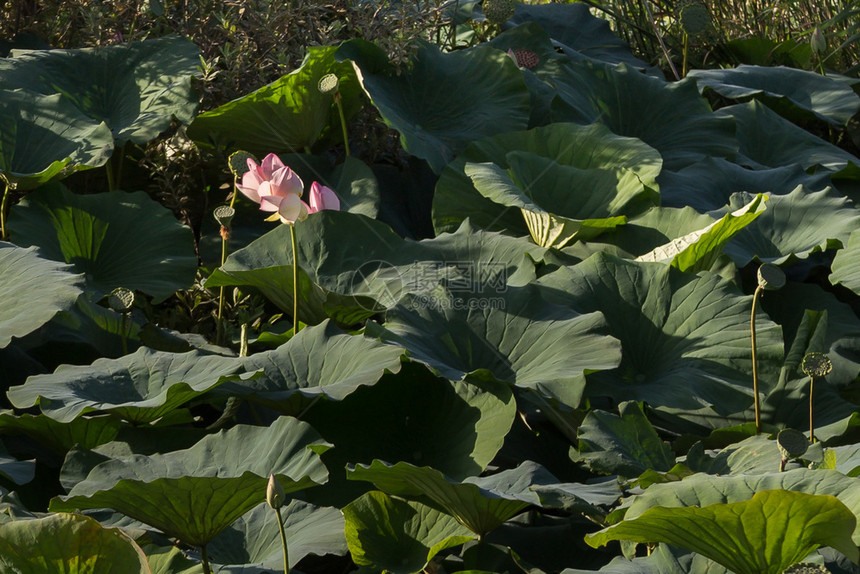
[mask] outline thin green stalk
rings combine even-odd
[[[342,106],[340,93],[339,92],[335,94],[334,100],[336,104],[339,114],[341,124],[346,156],[349,157],[350,155],[350,149],[348,139],[347,128]]]
[[[0,239],[5,240],[9,239],[6,227],[6,217],[7,205],[10,187],[5,178],[0,178],[3,180],[4,186],[4,190],[2,198],[2,202],[0,202]]]
[[[676,80],[680,81],[681,78],[678,73],[672,61],[667,48],[665,44],[647,0],[643,0],[643,5],[647,13],[650,22],[657,38],[668,64]]]
[[[219,290],[219,298],[217,320],[216,344],[221,345],[223,342],[223,330],[222,317],[224,305],[224,298],[225,286],[222,285]],[[225,263],[227,255],[227,240],[222,236],[222,241],[221,264],[222,268]]]
[[[751,315],[751,328],[752,365],[754,396],[755,422],[756,433],[761,434],[760,409],[760,402],[758,380],[758,375],[756,355],[756,311],[757,301],[760,293],[764,287],[758,286],[754,292]]]
[[[128,324],[128,313],[122,313],[120,326],[121,338],[123,354],[126,355],[128,354],[127,338]]]
[[[814,402],[814,377],[810,375],[810,385],[809,408],[810,437],[810,442],[814,443],[816,440],[814,436],[814,410],[813,406]]]
[[[204,574],[211,574],[211,569],[209,564],[207,548],[205,544],[201,548],[201,558],[202,566]]]
[[[123,168],[124,162],[123,163],[125,145],[123,143],[123,147],[118,148],[118,161],[117,163],[114,181],[114,189],[119,189],[121,185],[121,180],[123,172]]]
[[[277,515],[280,534],[284,557],[284,573],[289,574],[289,566],[288,549],[285,531],[283,524],[283,520],[281,515],[280,508],[275,508],[275,510]]]
[[[293,265],[293,335],[297,334],[299,329],[298,314],[298,287],[297,240],[294,224],[289,224],[291,236]]]
[[[108,191],[112,191],[116,190],[112,161],[111,157],[106,161],[105,167],[107,179]]]

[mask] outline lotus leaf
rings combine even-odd
[[[831,283],[836,284],[841,284],[850,289],[855,293],[860,294],[860,231],[853,231],[849,237],[844,249],[840,250],[837,254],[833,262],[830,278]]]
[[[50,506],[52,512],[78,509],[111,508],[193,545],[204,546],[241,516],[265,500],[267,477],[271,473],[276,476],[287,494],[324,482],[329,474],[317,455],[329,447],[308,424],[288,417],[281,417],[267,427],[238,426],[205,437],[191,448],[151,456],[137,455],[123,459],[109,460],[97,466],[65,496],[52,499]]]
[[[143,550],[146,555],[152,574],[204,574],[202,564],[185,556],[182,550],[174,546],[168,547],[161,547],[153,545],[143,546]]]
[[[71,50],[15,50],[11,57],[0,60],[0,83],[6,88],[21,88],[41,94],[60,94],[82,113],[98,122],[107,122],[119,147],[128,142],[146,144],[167,129],[174,117],[186,124],[192,120],[197,108],[197,98],[191,86],[191,77],[197,73],[199,50],[191,41],[177,36],[166,36],[144,41],[112,46]]]
[[[16,246],[10,243],[0,242],[0,276],[15,277],[15,281],[5,281],[0,284],[0,348],[6,347],[14,337],[22,337],[42,326],[59,312],[71,308],[83,290],[83,277],[71,273],[73,267],[41,258],[35,248],[25,248]],[[22,313],[21,309],[27,309],[27,313]]]

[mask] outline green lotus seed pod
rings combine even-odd
[[[482,5],[483,12],[487,20],[492,23],[501,24],[507,21],[514,16],[515,10],[515,3],[511,0],[483,0]]]
[[[283,488],[280,483],[273,474],[270,474],[266,492],[266,500],[270,507],[274,509],[280,508],[284,504],[285,493]]]
[[[712,22],[711,16],[705,5],[699,2],[690,2],[682,7],[680,11],[679,18],[682,27],[689,36],[698,36],[705,33],[711,28]]]
[[[827,45],[826,37],[816,25],[810,37],[810,46],[813,53],[817,54],[821,54],[826,51]]]
[[[758,282],[759,286],[766,290],[777,290],[781,288],[785,285],[786,279],[785,275],[781,268],[775,265],[766,263],[760,266],[758,270]]]
[[[780,431],[777,436],[777,445],[783,458],[788,459],[795,458],[803,455],[807,450],[809,446],[809,441],[803,433],[794,429],[787,428]]]
[[[522,49],[513,51],[513,57],[519,67],[531,70],[539,64],[539,56],[534,51]]]
[[[339,82],[338,77],[334,74],[327,74],[320,79],[318,83],[318,87],[319,91],[323,94],[332,94],[337,92],[339,88]]]
[[[799,563],[793,565],[784,571],[784,574],[830,574],[831,571],[823,565],[811,563]]]
[[[111,309],[119,313],[127,313],[132,309],[134,301],[134,293],[129,289],[122,287],[118,287],[111,292],[108,299],[108,304]]]
[[[216,208],[213,213],[214,217],[219,224],[224,227],[229,227],[233,217],[235,216],[235,209],[227,205],[221,205]]]
[[[254,155],[248,152],[240,150],[240,151],[235,152],[229,156],[228,161],[229,167],[235,179],[240,180],[245,173],[249,171],[248,162],[247,160],[250,159],[256,162],[256,159]]]
[[[813,352],[805,355],[802,361],[801,369],[807,376],[814,377],[824,377],[832,371],[832,363],[826,354],[818,352]]]

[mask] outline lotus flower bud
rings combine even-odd
[[[781,269],[775,265],[766,263],[760,266],[758,270],[758,283],[761,288],[767,290],[777,290],[783,287],[786,281],[785,275]]]
[[[813,31],[812,35],[810,37],[810,46],[813,53],[817,54],[821,54],[826,51],[827,45],[826,37],[816,25]]]
[[[274,474],[270,474],[266,494],[266,500],[270,507],[274,509],[280,508],[284,504],[285,493],[279,481],[275,478]]]

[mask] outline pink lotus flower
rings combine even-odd
[[[324,209],[335,210],[340,210],[340,202],[337,196],[333,190],[317,182],[313,182],[309,194],[309,213],[315,213]]]
[[[250,199],[259,204],[261,210],[269,212],[276,212],[282,222],[292,224],[307,217],[309,210],[307,205],[300,198],[303,192],[304,185],[299,176],[283,163],[276,154],[268,154],[259,166],[253,159],[248,159],[249,172],[244,173],[241,184],[237,184],[237,188]]]

